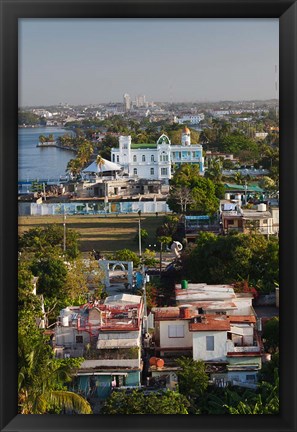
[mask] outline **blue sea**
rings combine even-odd
[[[37,146],[40,134],[47,136],[52,133],[56,137],[69,133],[69,131],[62,128],[46,127],[40,128],[18,128],[18,176],[19,180],[36,179],[58,179],[66,174],[66,167],[69,160],[75,157],[75,153],[71,151],[57,148],[38,148]]]

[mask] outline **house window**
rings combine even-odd
[[[234,220],[227,220],[227,224],[230,225],[234,225]]]
[[[115,155],[113,153],[113,162],[115,162]]]
[[[214,336],[206,336],[206,351],[214,351]]]
[[[117,155],[117,163],[119,163],[119,155]]]
[[[153,175],[154,175],[154,168],[151,168],[150,170],[150,174]]]
[[[154,162],[154,155],[151,155],[151,162]]]
[[[171,338],[184,338],[184,325],[169,325],[168,328],[168,337]]]
[[[268,221],[267,219],[263,219],[263,225],[267,225]]]
[[[168,154],[164,152],[162,152],[162,154],[160,155],[160,159],[161,163],[162,161],[164,162],[168,162]]]
[[[145,162],[146,160],[146,159],[145,155],[142,155],[142,162]]]
[[[166,168],[161,168],[161,175],[163,176],[167,176],[168,174],[168,169]]]
[[[76,338],[76,343],[78,344],[82,344],[83,342],[83,336],[81,335],[77,335]]]
[[[133,174],[136,175],[137,175],[137,168],[134,168],[133,170]]]
[[[254,374],[252,375],[246,375],[246,381],[253,382],[257,381],[256,380],[256,378]]]
[[[135,155],[133,155],[133,162],[137,162],[137,156]]]

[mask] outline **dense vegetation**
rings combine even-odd
[[[193,282],[205,282],[211,284],[232,283],[239,281],[247,280],[251,286],[255,287],[259,291],[263,293],[268,293],[274,290],[278,284],[279,280],[278,264],[279,260],[279,246],[278,239],[274,238],[268,239],[260,234],[254,233],[248,234],[231,234],[224,236],[218,236],[208,232],[200,233],[194,248],[188,248],[183,255],[183,275]]]

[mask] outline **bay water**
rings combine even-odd
[[[52,133],[55,138],[65,134],[73,134],[66,129],[51,127],[42,127],[40,128],[18,128],[18,175],[19,181],[25,181],[28,179],[58,179],[62,176],[65,176],[67,164],[69,160],[75,157],[75,152],[53,147],[37,147],[40,135],[47,136]]]

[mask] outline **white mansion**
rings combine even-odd
[[[165,184],[172,176],[172,168],[174,165],[178,166],[183,163],[198,164],[200,172],[203,176],[204,170],[204,161],[201,144],[191,144],[190,131],[186,126],[182,133],[181,145],[172,145],[168,137],[164,134],[160,136],[156,144],[131,144],[131,136],[119,136],[119,148],[111,148],[111,161],[118,164],[123,168],[124,173],[128,174],[129,177],[141,179],[161,180]]]

